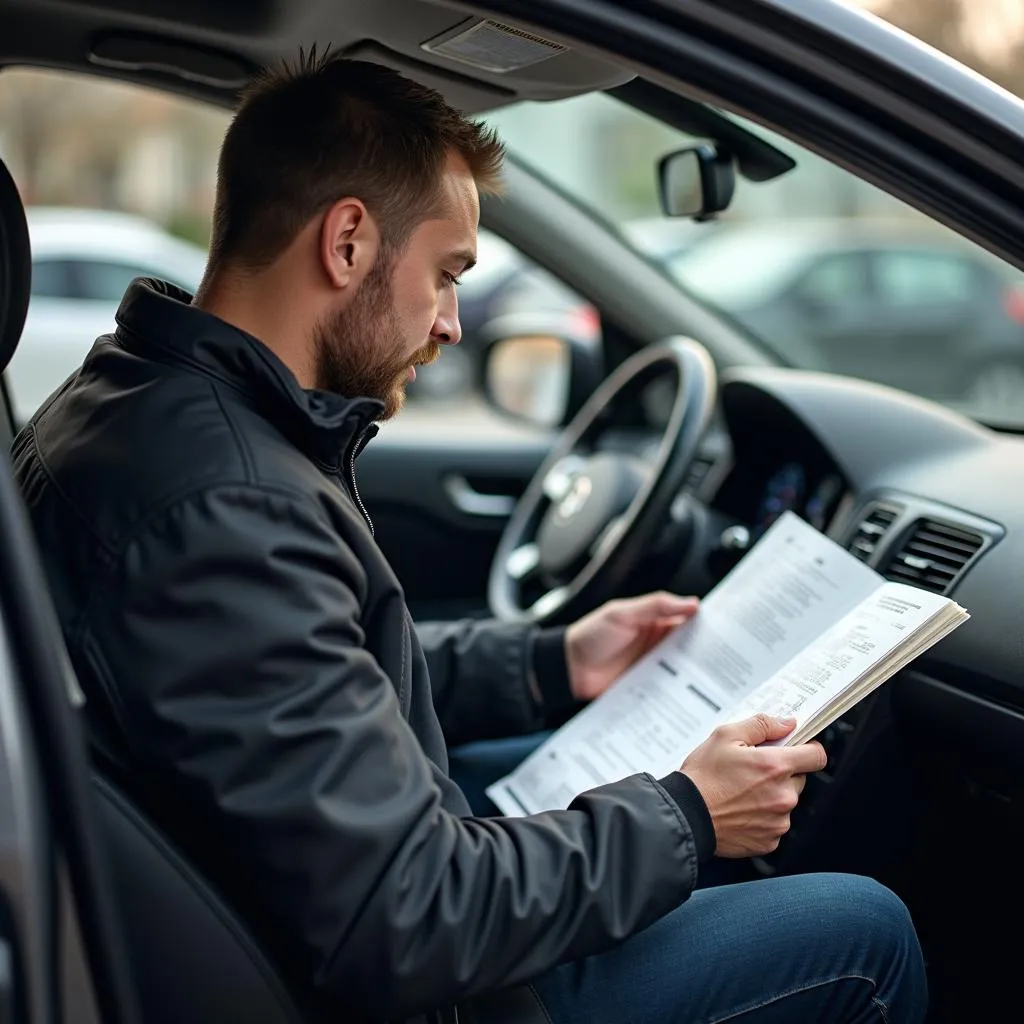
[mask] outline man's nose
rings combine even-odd
[[[462,335],[461,326],[458,314],[458,305],[457,300],[453,294],[449,300],[441,305],[431,331],[431,338],[439,344],[456,345],[461,341]]]

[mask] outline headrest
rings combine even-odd
[[[31,257],[28,228],[24,206],[16,185],[4,163],[0,159],[0,373],[5,370],[13,356],[24,326],[30,296],[31,276]]]

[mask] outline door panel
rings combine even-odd
[[[357,468],[360,494],[374,522],[377,540],[404,587],[415,619],[444,619],[487,614],[487,577],[494,554],[514,502],[520,497],[550,448],[546,438],[413,438],[401,435],[375,439],[359,458]]]

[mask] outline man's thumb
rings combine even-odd
[[[794,730],[797,721],[792,718],[779,718],[760,713],[741,723],[741,739],[753,747],[763,743],[782,739]]]

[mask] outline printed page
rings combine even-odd
[[[830,708],[846,709],[889,676],[905,661],[897,655],[907,646],[914,656],[948,632],[949,628],[930,629],[936,620],[945,620],[951,609],[961,613],[948,615],[953,627],[966,619],[966,613],[947,598],[900,583],[888,581],[736,706],[728,718],[736,722],[759,712],[797,719],[797,729],[780,744],[803,743],[835,719],[827,714]]]
[[[504,814],[513,816],[566,807],[581,792],[644,770],[658,777],[678,768],[687,754],[704,740],[719,722],[731,717],[737,704],[882,584],[880,576],[797,516],[788,512],[772,526],[735,568],[703,601],[695,618],[671,634],[623,676],[604,695],[573,718],[511,774],[488,789],[488,795]]]

